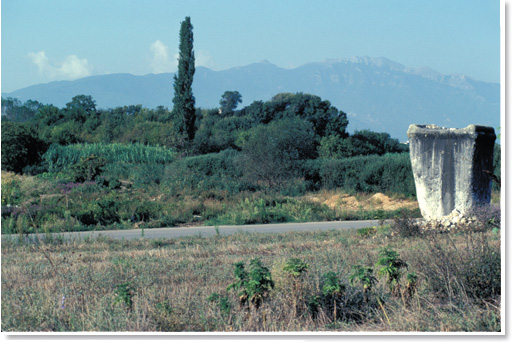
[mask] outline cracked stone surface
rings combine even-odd
[[[440,127],[433,125],[414,125],[410,126],[407,133],[410,144],[410,156],[416,187],[418,203],[423,217],[428,220],[440,219],[449,215],[455,210],[462,214],[469,212],[478,206],[490,204],[491,194],[491,179],[488,173],[493,171],[493,153],[496,136],[493,127],[470,125],[462,129]]]

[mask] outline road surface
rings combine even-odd
[[[118,230],[92,231],[61,233],[50,234],[55,237],[59,236],[71,240],[75,239],[82,240],[88,238],[95,238],[101,236],[116,239],[139,239],[142,237],[147,239],[174,238],[188,236],[212,236],[217,234],[224,235],[228,235],[240,232],[273,233],[282,233],[294,231],[323,231],[337,229],[354,229],[379,225],[379,220],[361,220],[359,221],[340,221],[320,222],[298,223],[265,224],[253,225],[223,226],[206,226],[171,228],[162,228]],[[45,238],[46,234],[30,234],[29,237]],[[10,235],[14,238],[18,235]],[[2,237],[7,238],[4,234]]]

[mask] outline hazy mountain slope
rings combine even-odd
[[[216,72],[200,66],[196,70],[193,88],[197,106],[205,108],[218,107],[221,95],[227,90],[238,90],[242,95],[242,108],[256,100],[268,100],[274,95],[281,92],[301,92],[314,94],[326,99],[349,115],[349,129],[369,129],[380,132],[388,132],[394,137],[405,140],[408,126],[412,123],[432,123],[443,126],[463,127],[471,123],[489,125],[496,127],[500,125],[500,84],[482,82],[463,76],[443,75],[429,68],[412,69],[384,58],[355,57],[350,59],[332,60],[321,63],[312,63],[293,69],[280,68],[266,61]],[[19,98],[23,101],[30,99],[62,107],[74,96],[80,94],[92,95],[100,109],[133,104],[139,104],[151,108],[161,105],[171,108],[173,93],[173,73],[138,76],[127,74],[114,74],[89,77],[73,81],[62,81],[32,86],[2,95]]]

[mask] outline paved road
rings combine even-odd
[[[220,235],[226,235],[233,234],[237,232],[277,233],[295,231],[322,231],[336,229],[349,229],[360,228],[379,225],[379,220],[363,220],[361,221],[341,221],[321,222],[299,223],[266,224],[254,225],[224,226],[217,226]],[[217,234],[216,228],[212,226],[199,226],[197,227],[175,228],[160,228],[144,229],[144,238],[154,239],[161,238],[174,238],[186,236],[211,236]],[[67,239],[76,239],[95,238],[99,236],[108,237],[116,239],[138,239],[142,237],[142,229],[91,231],[53,234],[59,235]],[[36,235],[42,239],[45,235],[43,234],[35,234],[30,236]]]

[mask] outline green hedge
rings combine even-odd
[[[361,156],[342,159],[320,159],[309,161],[305,166],[305,177],[313,188],[336,189],[341,189],[351,192],[388,192],[399,193],[409,196],[416,196],[415,185],[410,160],[409,153],[401,153],[399,154],[386,154],[382,156],[373,155],[369,156]]]
[[[199,193],[210,190],[225,190],[231,193],[237,193],[243,191],[253,191],[258,189],[244,179],[239,163],[239,152],[235,150],[229,149],[218,153],[212,153],[204,155],[183,158],[175,161],[166,167],[165,176],[165,184],[170,187],[173,193],[181,193],[186,190],[192,191],[194,193]]]
[[[329,189],[342,189],[348,192],[390,192],[412,196],[416,195],[415,186],[408,152],[399,154],[391,154],[354,157],[343,159],[324,159],[308,160],[302,164],[302,173],[304,182],[309,190]],[[210,190],[226,190],[231,193],[258,190],[256,185],[245,179],[240,165],[239,152],[232,150],[227,150],[222,152],[180,159],[167,166],[164,178],[167,185],[171,187],[172,191],[180,193],[187,189],[197,193]]]

